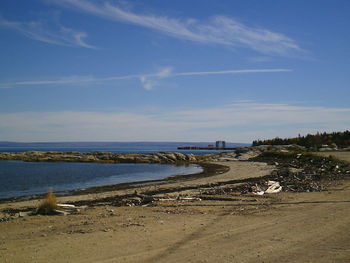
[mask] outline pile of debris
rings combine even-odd
[[[327,183],[323,180],[321,180],[310,174],[305,173],[304,171],[300,172],[293,172],[286,168],[273,171],[271,175],[263,178],[254,183],[248,183],[245,185],[240,187],[240,191],[243,193],[251,192],[258,195],[277,193],[281,192],[282,190],[288,192],[312,192],[325,190]]]
[[[288,153],[264,152],[259,156],[252,159],[254,161],[263,161],[277,166],[277,169],[271,173],[268,177],[247,186],[249,192],[257,192],[257,189],[265,189],[267,182],[267,180],[279,182],[284,191],[299,192],[312,192],[325,190],[327,185],[331,181],[336,180],[350,176],[350,164],[346,162],[330,157],[323,157],[310,154],[292,153]],[[242,189],[243,191],[247,191],[247,189]]]

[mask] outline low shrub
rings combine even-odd
[[[56,197],[52,191],[52,189],[49,189],[45,199],[41,202],[37,210],[37,213],[40,214],[46,215],[55,214],[55,210],[57,209],[57,202]]]

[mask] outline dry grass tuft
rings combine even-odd
[[[46,215],[55,214],[55,210],[57,209],[57,202],[56,197],[52,191],[52,189],[49,189],[48,194],[47,192],[46,198],[42,201],[37,210],[37,213],[40,214]]]

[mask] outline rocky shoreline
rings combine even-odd
[[[0,160],[17,160],[29,162],[83,162],[106,163],[147,163],[170,164],[196,163],[201,162],[233,161],[240,161],[249,159],[257,156],[267,150],[272,150],[276,151],[281,150],[287,150],[291,147],[286,146],[282,147],[277,146],[271,147],[257,146],[259,147],[246,147],[238,148],[234,151],[227,151],[203,155],[197,155],[190,153],[189,154],[177,152],[160,152],[143,154],[139,153],[117,153],[96,151],[94,152],[66,152],[44,151],[9,152],[0,152]]]
[[[241,161],[248,160],[257,156],[266,151],[286,152],[293,151],[305,151],[304,147],[294,145],[274,146],[263,146],[245,147],[238,148],[234,151],[226,151],[203,155],[197,155],[190,153],[189,154],[177,152],[159,152],[143,154],[139,153],[117,153],[97,151],[91,152],[68,152],[42,151],[10,152],[0,152],[0,160],[18,160],[30,162],[85,162],[108,163],[155,163],[166,164],[189,163],[207,162],[228,161]]]
[[[30,162],[85,162],[108,163],[159,163],[170,164],[190,162],[196,162],[201,160],[200,156],[196,156],[192,154],[184,154],[177,152],[163,152],[144,154],[133,153],[131,154],[125,154],[106,152],[89,152],[85,153],[79,152],[52,152],[26,151],[28,152],[8,153],[4,152],[0,153],[0,160],[18,160]]]

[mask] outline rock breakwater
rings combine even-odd
[[[48,152],[30,151],[25,152],[13,153],[0,153],[0,160],[18,160],[30,162],[85,162],[118,163],[162,163],[166,164],[187,163],[192,163],[201,161],[203,158],[196,156],[192,154],[186,154],[175,152],[163,152],[144,154],[120,154],[108,152],[92,152],[88,153],[74,152]]]
[[[97,152],[56,152],[50,151],[46,152],[36,151],[32,151],[13,153],[0,152],[0,160],[19,160],[31,162],[79,162],[124,163],[155,163],[166,164],[189,163],[231,161],[245,161],[258,156],[262,153],[268,151],[284,152],[305,151],[304,147],[292,145],[278,146],[270,146],[260,145],[262,146],[250,147],[243,147],[233,151],[227,151],[205,155],[200,155],[188,154],[177,152],[161,152],[144,154],[138,153],[130,153],[128,154],[96,151]]]

